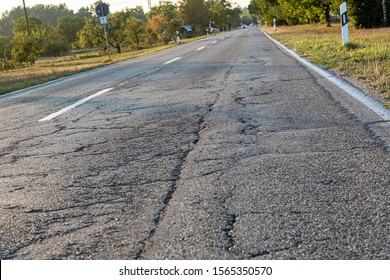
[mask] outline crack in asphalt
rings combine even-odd
[[[192,142],[192,147],[182,154],[180,158],[179,162],[174,169],[172,173],[173,180],[171,185],[168,191],[163,199],[163,205],[153,220],[154,226],[150,229],[149,233],[141,243],[138,251],[135,255],[135,259],[141,259],[147,243],[152,239],[156,232],[167,208],[172,198],[178,187],[178,183],[181,179],[182,170],[185,164],[189,154],[194,150],[200,139],[200,135],[203,129],[204,129],[205,115],[211,112],[212,108],[218,99],[219,95],[217,95],[214,103],[208,105],[208,112],[204,115],[200,116],[196,124],[197,129],[196,130],[194,139]]]

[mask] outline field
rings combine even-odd
[[[330,69],[354,83],[364,88],[375,98],[383,102],[385,107],[390,108],[390,28],[350,30],[350,44],[343,46],[341,40],[341,29],[338,24],[331,27],[325,27],[325,25],[311,25],[293,26],[289,27],[281,26],[275,31],[270,27],[262,29],[276,39],[305,58],[314,63]]]

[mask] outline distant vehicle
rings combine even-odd
[[[247,27],[248,26],[244,24],[240,27],[243,29],[246,29]]]

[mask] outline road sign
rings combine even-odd
[[[100,16],[100,22],[104,27],[104,31],[106,39],[106,46],[108,53],[109,61],[110,59],[110,48],[108,38],[108,33],[106,27],[107,23],[107,19],[106,17],[109,13],[109,8],[107,4],[101,2],[101,3],[97,5],[96,9],[96,13]]]
[[[349,35],[348,24],[347,7],[347,3],[345,2],[340,5],[340,10],[342,25],[342,37],[343,45],[345,45],[349,43]]]
[[[107,17],[103,16],[105,17],[100,17],[100,23],[103,25],[107,24]]]
[[[96,12],[100,17],[104,17],[108,15],[109,13],[109,9],[108,5],[104,3],[99,3],[101,4],[98,4],[96,8]]]

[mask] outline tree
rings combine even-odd
[[[1,18],[0,21],[0,35],[7,36],[13,36],[13,28],[14,24],[17,19],[25,16],[24,11],[22,6],[18,6],[10,11],[7,11],[3,13]]]
[[[42,23],[43,22],[39,19],[38,18],[29,16],[28,18],[29,24],[30,29],[31,33],[35,33],[37,37],[40,32],[41,34],[43,28]],[[13,29],[13,33],[16,34],[22,32],[27,32],[27,28],[25,19],[24,17],[20,17],[15,21]]]
[[[49,24],[56,27],[58,17],[69,15],[71,16],[74,15],[73,11],[69,10],[65,4],[53,5],[45,5],[39,4],[31,7],[27,7],[27,12],[30,17],[38,18],[44,26]],[[9,11],[4,12],[0,20],[0,35],[9,36],[13,35],[14,24],[19,17],[24,17],[24,10],[22,6],[18,6]]]
[[[193,32],[197,32],[201,33],[208,25],[209,20],[208,17],[208,10],[206,5],[205,0],[183,0],[179,2],[179,15],[181,19],[184,24],[193,26]]]
[[[153,15],[149,23],[150,24],[150,28],[160,41],[165,43],[166,45],[171,40],[172,36],[170,29],[170,26],[169,21],[164,13],[158,13],[160,14]]]
[[[83,27],[85,21],[81,18],[75,16],[71,16],[67,15],[68,16],[63,16],[58,18],[57,29],[59,34],[61,34],[66,40],[69,46],[78,40],[78,34]]]
[[[142,39],[145,35],[146,29],[146,23],[142,20],[133,16],[127,19],[126,24],[126,29],[125,31],[128,35],[128,40],[132,43],[134,43],[137,47],[141,44]]]
[[[319,14],[321,13],[319,8],[316,2],[314,2],[318,0],[278,0],[278,4],[279,3],[288,24],[297,24],[306,23],[312,20],[315,21],[319,21],[320,17]],[[329,0],[324,0],[327,1]]]
[[[42,43],[42,54],[48,56],[59,56],[68,52],[69,50],[69,45],[66,39],[63,35],[58,32],[56,28],[48,24],[44,27],[43,32],[43,36],[42,36],[44,39]]]
[[[86,18],[85,21],[83,28],[81,29],[79,33],[78,46],[82,48],[92,48],[96,47],[105,43],[105,38],[104,33],[102,29],[98,24],[95,19],[90,19]]]
[[[125,9],[128,10],[132,16],[136,18],[141,20],[146,23],[147,21],[147,19],[142,6],[136,6],[136,8],[129,9]]]
[[[0,36],[0,69],[9,69],[10,67],[10,62],[9,64],[11,57],[12,43],[9,37],[4,36]]]
[[[93,13],[90,7],[81,7],[76,14],[77,17],[82,18],[93,18]]]
[[[15,64],[22,65],[26,64],[27,66],[34,64],[38,56],[39,44],[34,36],[29,36],[25,30],[24,32],[20,32],[16,33],[13,39],[12,45],[13,45],[11,53]]]
[[[43,38],[44,30],[41,21],[37,18],[33,17],[29,17],[30,35],[28,34],[27,29],[25,22],[25,17],[20,17],[22,18],[17,19],[14,25],[13,34],[14,32],[14,37],[12,43],[12,49],[11,53],[14,60],[16,64],[21,65],[25,64],[30,65],[34,64],[37,58],[39,53],[43,51]]]
[[[57,26],[57,21],[59,17],[65,16],[67,15],[72,16],[74,15],[73,11],[68,9],[66,4],[50,5],[37,4],[29,8],[28,9],[28,14],[33,17],[39,18],[44,26],[48,24],[49,24],[55,27]]]
[[[225,27],[229,25],[229,18],[228,11],[231,7],[231,3],[226,0],[208,0],[206,3],[208,7],[209,11],[209,18],[213,21],[214,21],[217,27],[218,28]]]
[[[125,9],[121,11],[116,12],[108,16],[108,22],[109,44],[118,50],[118,53],[121,53],[122,45],[128,42],[128,39],[134,40],[133,42],[138,46],[142,37],[140,32],[144,32],[144,26],[146,25],[143,20],[147,18],[144,15],[142,7],[138,7],[134,9]],[[132,31],[131,28],[136,28]]]
[[[239,26],[242,21],[242,17],[241,16],[242,12],[240,8],[238,7],[232,9],[228,9],[229,26],[229,29],[232,29],[232,27],[237,26]],[[247,9],[248,15],[250,15]]]
[[[151,8],[151,10],[147,13],[147,17],[149,21],[149,26],[154,34],[156,35],[158,39],[166,44],[174,37],[176,30],[178,30],[182,24],[178,15],[178,10],[176,4],[169,1],[160,1],[158,5]]]
[[[271,23],[272,22],[274,18],[278,18],[278,22],[285,23],[286,21],[285,16],[280,5],[277,0],[251,0],[250,4],[248,7],[249,11],[252,15],[256,15],[263,21]]]
[[[131,15],[128,11],[120,11],[113,14],[111,14],[108,18],[108,23],[107,27],[109,36],[109,44],[113,47],[117,49],[118,53],[121,53],[121,49],[122,45],[125,41],[128,36],[125,31],[126,29],[126,25],[127,19],[132,16]]]
[[[334,11],[339,11],[339,7],[342,2],[344,2],[344,0],[306,0],[305,4],[307,8],[310,7],[314,7],[318,9],[316,12],[318,11],[320,18],[324,18],[328,27],[332,26],[331,25],[330,18],[332,9]]]
[[[390,4],[390,0],[349,0],[348,5],[349,3],[350,14],[353,23],[355,27],[360,28],[369,28],[377,26],[382,26],[387,24],[387,19],[389,16],[389,12],[387,8]]]

